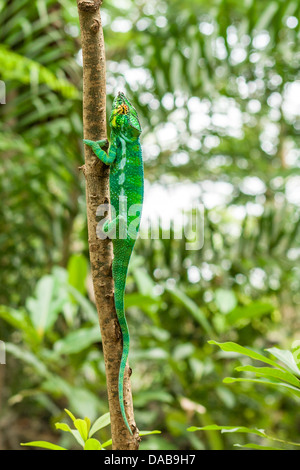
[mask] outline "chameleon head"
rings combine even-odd
[[[139,135],[141,132],[141,127],[136,110],[135,109],[130,102],[122,92],[119,92],[115,98],[113,104],[112,111],[110,117],[110,125],[116,132],[120,131],[125,134]]]

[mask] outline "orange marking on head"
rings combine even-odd
[[[118,110],[117,108],[119,114],[127,114],[128,112],[128,108],[126,104],[121,104],[118,108]]]

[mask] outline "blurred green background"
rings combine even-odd
[[[167,212],[194,204],[204,205],[204,246],[201,250],[186,251],[185,241],[174,238],[172,220],[170,238],[163,238],[162,229],[157,240],[139,238],[131,264],[126,297],[127,314],[131,336],[130,360],[136,421],[140,429],[160,429],[162,434],[144,438],[141,449],[231,449],[234,442],[247,443],[248,436],[186,431],[189,425],[202,426],[214,423],[264,428],[280,438],[297,441],[300,429],[299,404],[281,389],[246,383],[222,384],[223,377],[235,374],[234,367],[241,363],[236,356],[222,353],[206,341],[232,341],[259,350],[274,346],[290,350],[300,337],[299,294],[300,129],[299,0],[224,0],[158,1],[104,0],[101,11],[106,45],[108,112],[115,93],[123,89],[135,104],[141,117],[147,198],[144,219],[159,214],[165,229]],[[82,71],[79,27],[76,1],[67,0],[0,0],[0,77],[6,88],[0,104],[0,195],[2,202],[0,217],[0,338],[6,345],[6,365],[0,365],[0,449],[18,449],[21,441],[49,438],[53,442],[64,444],[52,423],[62,418],[64,406],[82,418],[86,415],[92,420],[108,411],[103,357],[89,269],[85,204],[85,181],[77,168],[83,163],[82,130]],[[108,428],[101,431],[103,440],[110,437]]]

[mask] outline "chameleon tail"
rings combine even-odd
[[[115,287],[115,291],[114,295],[115,305],[117,315],[122,334],[123,342],[123,348],[119,372],[118,388],[121,413],[124,421],[131,435],[132,435],[132,431],[127,420],[124,404],[124,396],[123,392],[124,384],[124,374],[129,352],[129,345],[130,341],[129,332],[125,315],[124,302],[124,298],[126,281],[128,266],[133,246],[132,248],[128,246],[124,251],[120,260],[113,262],[113,275]]]

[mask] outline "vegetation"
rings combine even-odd
[[[98,418],[92,425],[88,417],[81,419],[76,418],[69,410],[65,409],[66,412],[73,422],[75,429],[70,428],[68,424],[59,422],[55,424],[56,429],[71,433],[79,445],[85,450],[102,450],[111,445],[112,441],[111,439],[102,443],[97,439],[93,437],[99,431],[110,424],[110,414],[108,413]],[[41,447],[50,450],[67,450],[67,449],[52,443],[45,441],[34,441],[27,443],[23,443],[20,445],[26,446]],[[150,434],[159,434],[159,431],[140,431],[140,436],[144,436]]]
[[[130,358],[135,417],[140,429],[161,431],[142,440],[141,449],[230,449],[234,446],[298,448],[300,419],[295,411],[299,405],[299,306],[300,302],[299,235],[300,127],[299,25],[300,1],[234,0],[181,2],[109,0],[101,8],[106,46],[108,109],[116,92],[123,88],[135,102],[142,120],[147,200],[144,211],[144,232],[158,213],[161,218],[156,239],[139,238],[130,267],[126,303],[131,335]],[[0,105],[1,200],[0,233],[0,339],[5,342],[6,365],[0,365],[0,449],[20,449],[20,442],[43,440],[65,448],[81,448],[73,432],[57,433],[54,423],[63,420],[65,407],[81,421],[94,422],[108,413],[100,333],[89,272],[84,179],[77,168],[83,164],[81,90],[82,71],[77,7],[71,0],[35,2],[0,0],[0,79],[5,83],[6,103]],[[176,239],[176,222],[181,216],[180,210],[190,211],[197,206],[202,210],[204,222],[204,243],[202,249],[186,250],[186,238]],[[96,432],[99,443],[109,443],[110,431],[107,425]],[[220,431],[244,430],[238,433]]]

